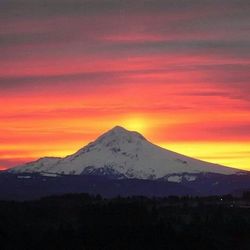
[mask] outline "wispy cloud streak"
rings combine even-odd
[[[72,152],[105,130],[117,124],[125,125],[136,119],[147,124],[143,133],[158,144],[179,143],[177,149],[182,150],[181,143],[197,141],[201,147],[205,141],[215,147],[219,143],[231,142],[231,148],[225,147],[224,162],[230,165],[229,151],[238,150],[237,142],[241,142],[241,151],[249,152],[250,140],[250,15],[250,0],[181,0],[127,1],[105,0],[1,0],[0,5],[0,143],[0,166],[11,166],[18,162],[44,155],[63,155]],[[204,159],[219,159],[210,146]],[[245,152],[243,162],[239,156],[240,168],[250,168]],[[61,144],[74,145],[63,148]],[[181,153],[190,153],[185,150]],[[46,149],[49,141],[50,147]]]

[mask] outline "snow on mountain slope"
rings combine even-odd
[[[117,126],[101,136],[95,141],[90,143],[75,153],[64,158],[53,158],[47,157],[9,170],[9,172],[16,173],[29,172],[27,173],[38,172],[81,175],[79,174],[100,175],[113,175],[122,178],[156,179],[175,174],[186,173],[190,174],[205,173],[216,173],[228,175],[237,173],[239,170],[201,161],[164,149],[149,142],[139,133],[129,131],[121,127]]]

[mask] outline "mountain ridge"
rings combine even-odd
[[[215,173],[229,175],[244,171],[199,160],[183,155],[174,152],[160,147],[150,142],[142,135],[135,131],[130,131],[120,126],[115,127],[98,137],[95,141],[91,142],[73,154],[63,158],[55,157],[44,157],[32,162],[7,170],[11,173],[44,173],[74,175],[107,175],[116,178],[126,178],[149,179],[154,180],[168,177],[177,183],[180,178],[176,177],[176,181],[173,177],[186,174],[191,175],[187,178],[191,181],[195,178],[191,174],[208,173]]]

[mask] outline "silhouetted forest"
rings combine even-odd
[[[105,199],[98,195],[92,196],[85,194],[71,194],[44,198],[36,201],[17,202],[5,201],[0,201],[0,250],[17,250],[21,249],[30,250],[86,250],[115,250],[146,249],[150,250],[159,249],[211,250],[216,249],[221,250],[225,249],[250,250],[250,196],[248,192],[241,198],[234,198],[230,196],[201,198],[181,197],[154,198],[136,197]]]

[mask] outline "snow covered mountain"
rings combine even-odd
[[[121,127],[117,126],[104,134],[75,153],[64,158],[46,157],[9,170],[10,173],[37,173],[53,175],[59,174],[68,175],[96,175],[111,176],[118,179],[126,178],[149,179],[153,180],[162,178],[174,182],[182,182],[183,178],[187,181],[195,181],[197,174],[205,173],[213,173],[227,175],[240,173],[239,170],[218,165],[194,159],[165,149],[151,143],[140,134],[136,132],[129,131]]]

